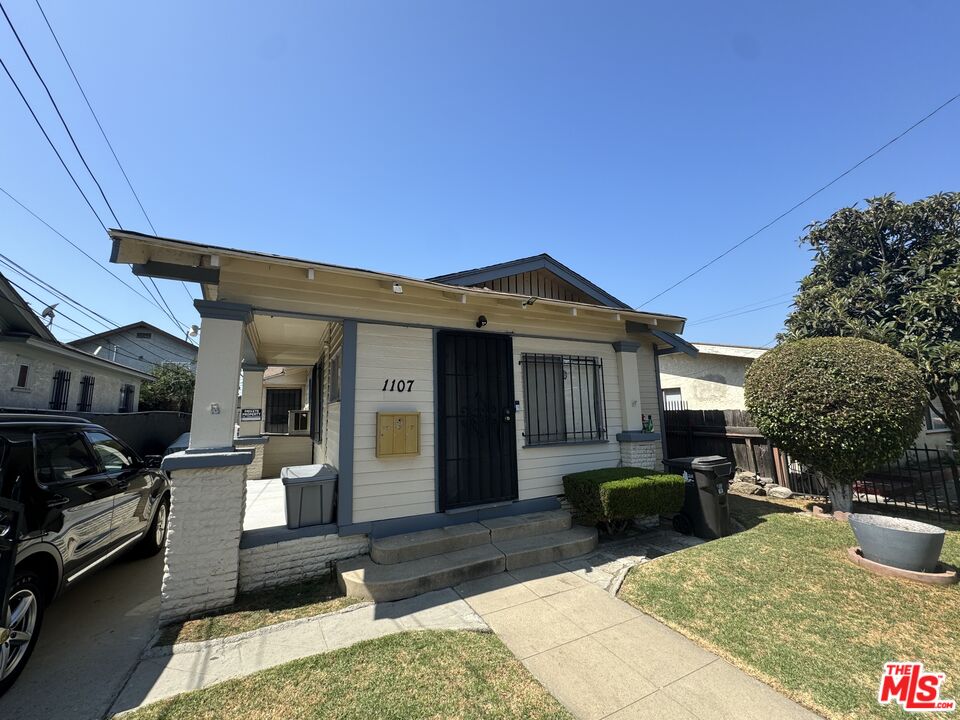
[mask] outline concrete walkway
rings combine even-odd
[[[769,720],[812,720],[818,717],[708,651],[611,595],[608,591],[584,578],[585,572],[574,573],[553,563],[466,582],[455,589],[534,675],[559,700],[580,720],[665,720]]]
[[[358,642],[410,630],[438,630],[442,629],[488,631],[487,625],[452,589],[444,589],[409,599],[388,603],[365,603],[331,614],[291,621],[223,639],[153,648],[146,653],[113,704],[109,714],[121,713],[166,698],[298,659],[348,646]]]

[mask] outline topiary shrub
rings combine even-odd
[[[918,369],[901,354],[886,346],[858,338],[827,337],[799,340],[782,344],[755,360],[746,373],[744,389],[746,404],[760,432],[795,458],[821,474],[826,482],[834,510],[851,511],[853,484],[881,463],[897,458],[913,440],[920,430],[927,397]]]
[[[642,468],[620,467],[584,471],[564,476],[563,480],[566,497],[589,522],[605,523],[609,529],[615,528],[638,516],[668,514],[678,512],[684,500],[684,482],[681,476],[664,474]]]

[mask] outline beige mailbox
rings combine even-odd
[[[377,412],[377,434],[376,457],[416,456],[420,453],[420,412],[394,413]]]

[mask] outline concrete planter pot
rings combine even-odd
[[[934,572],[937,568],[945,537],[945,530],[929,524],[916,521],[879,515],[854,513],[849,516],[849,521],[860,546],[863,557],[874,562],[906,570],[921,572]]]

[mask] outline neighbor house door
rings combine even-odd
[[[438,451],[441,511],[517,499],[517,471],[512,342],[509,336],[481,333],[440,331],[437,336]]]

